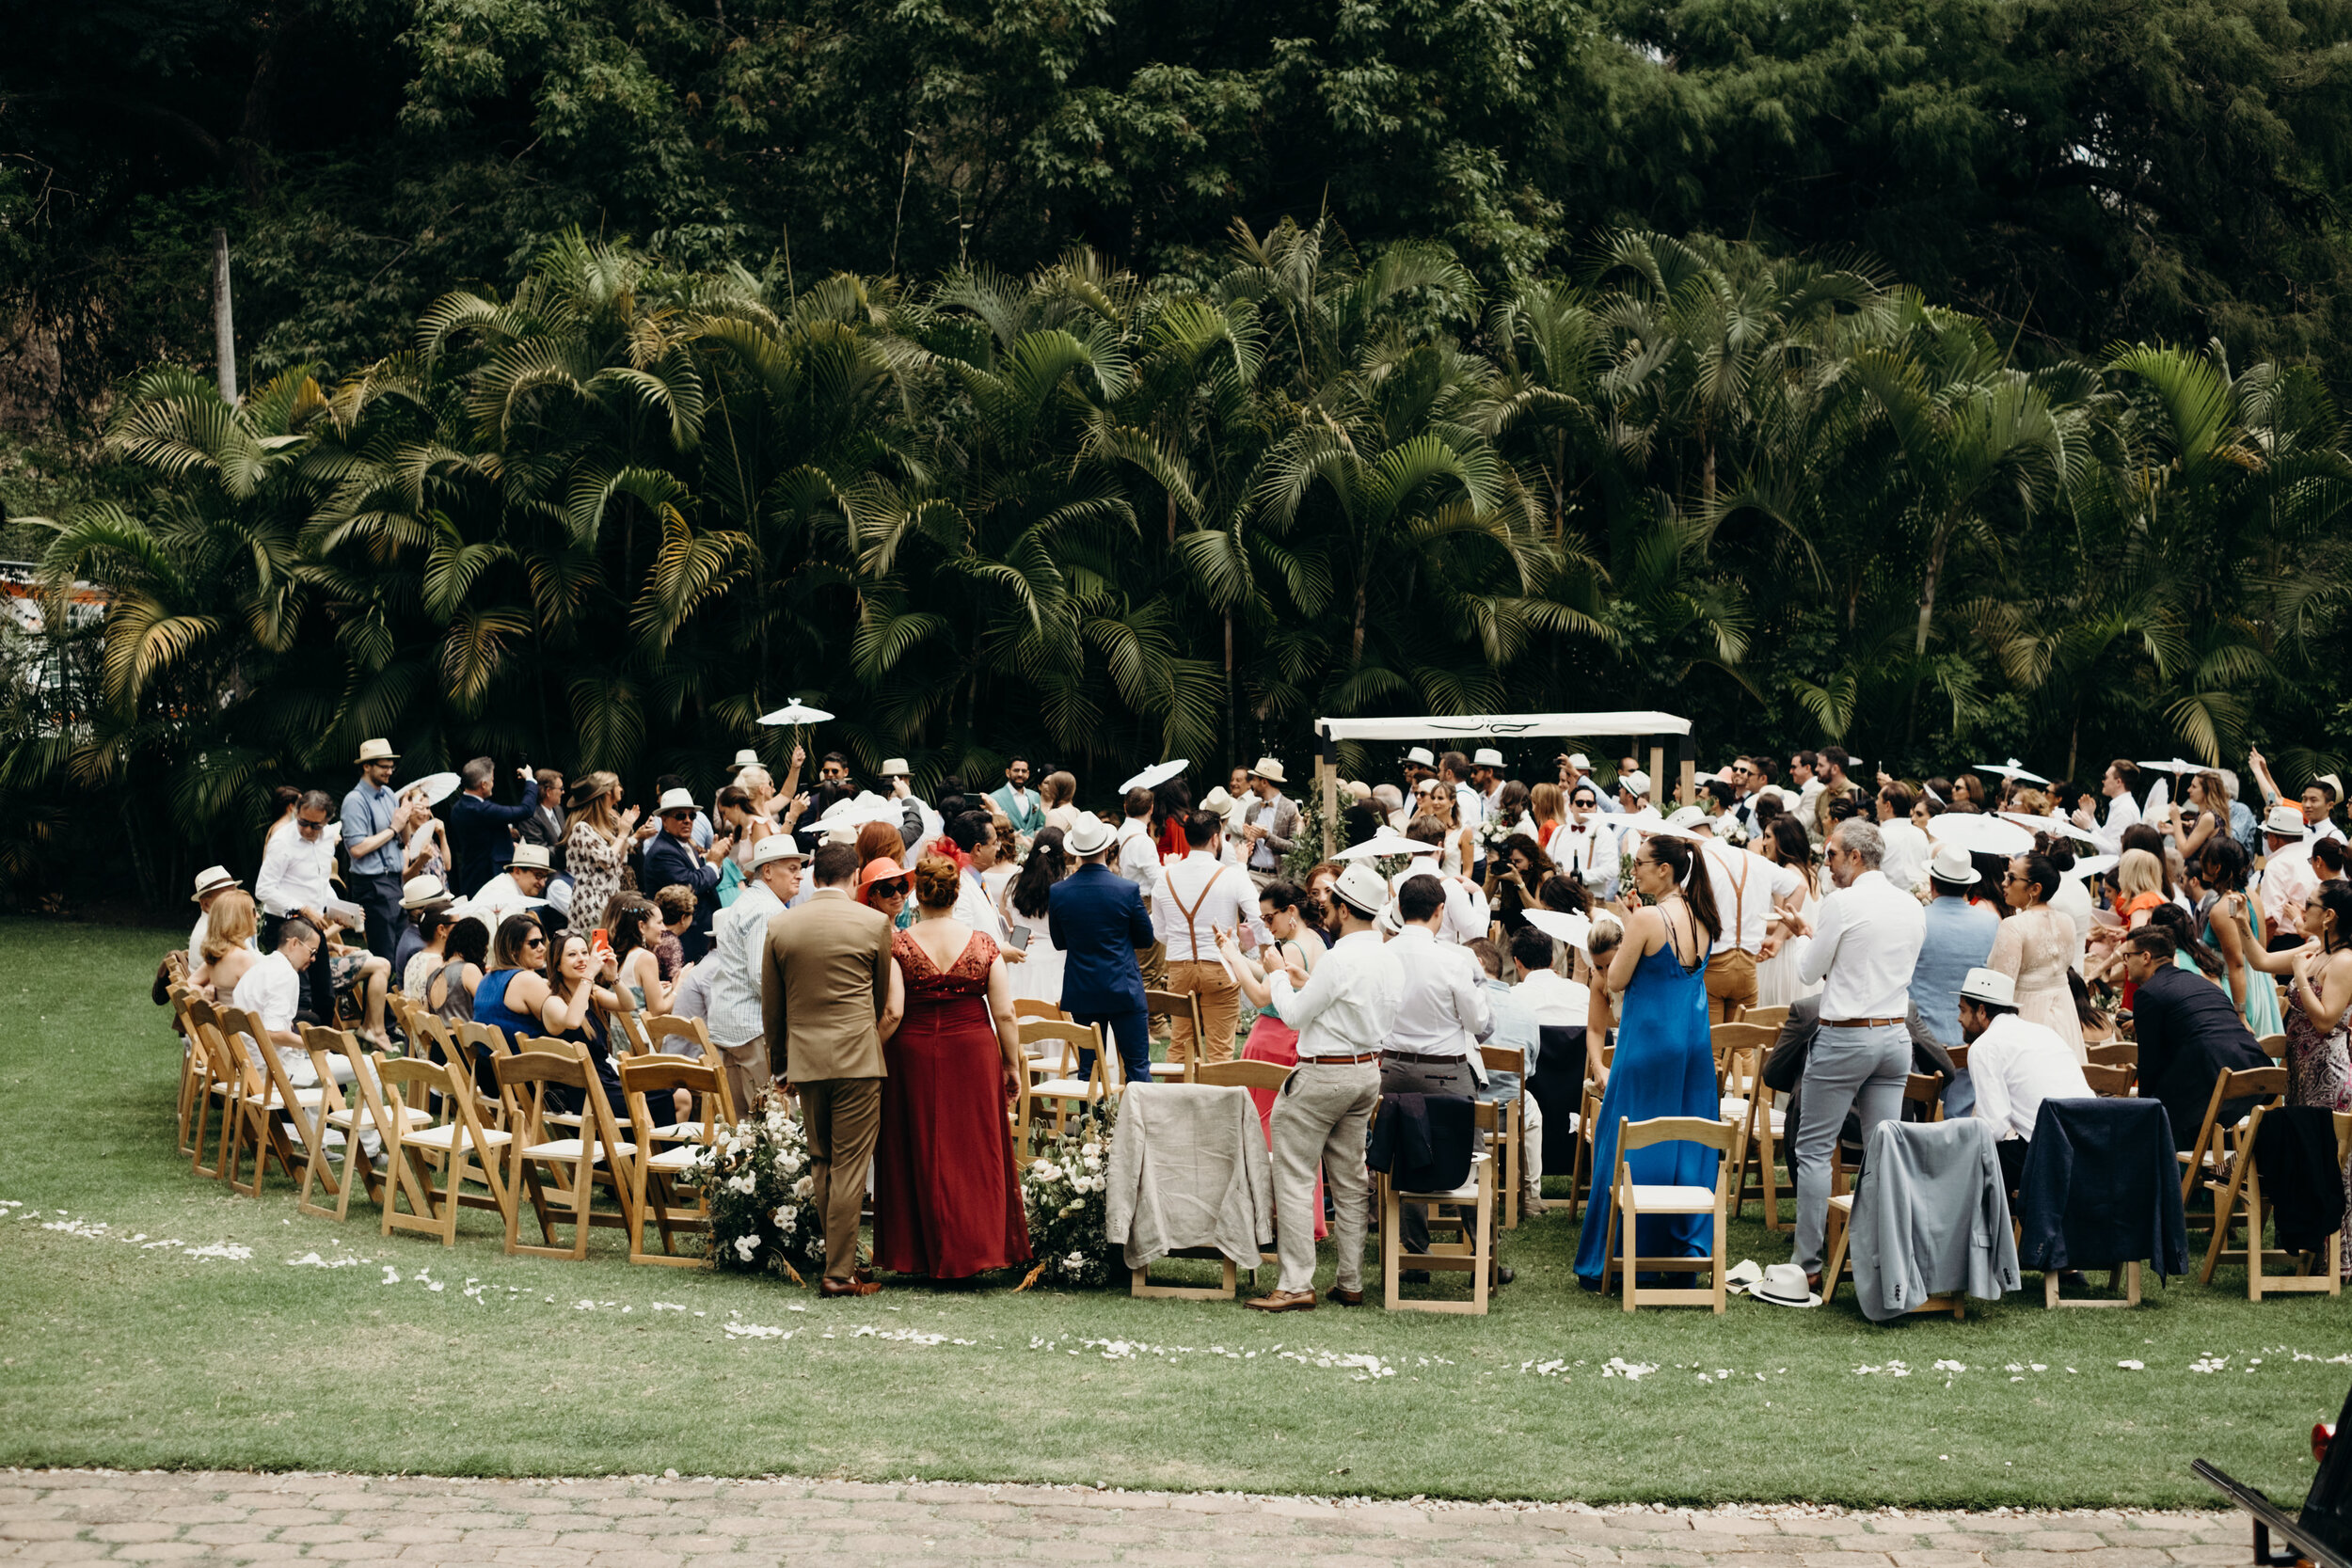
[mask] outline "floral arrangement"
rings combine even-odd
[[[1475,832],[1484,854],[1490,859],[1497,855],[1507,839],[1517,833],[1524,832],[1534,837],[1532,822],[1505,821],[1497,814],[1485,816]]]
[[[1119,1102],[1113,1096],[1059,1135],[1050,1139],[1022,1175],[1022,1192],[1036,1264],[1019,1289],[1025,1290],[1041,1281],[1069,1287],[1096,1287],[1107,1284],[1122,1267],[1106,1240],[1106,1175]]]
[[[699,1151],[692,1179],[708,1192],[710,1256],[719,1268],[731,1271],[781,1273],[800,1284],[803,1271],[818,1272],[823,1263],[823,1224],[814,1197],[809,1155],[803,1127],[787,1100],[770,1090],[755,1100],[750,1117],[721,1132],[716,1145]]]

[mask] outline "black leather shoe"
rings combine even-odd
[[[1350,1291],[1343,1290],[1335,1286],[1326,1292],[1327,1299],[1341,1307],[1360,1307],[1363,1303],[1364,1297],[1361,1290]]]
[[[1498,1266],[1496,1273],[1496,1285],[1506,1285],[1513,1282],[1516,1276],[1513,1269],[1507,1266]]]

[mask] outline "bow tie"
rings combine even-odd
[[[1581,824],[1571,825],[1570,831],[1572,833],[1581,834],[1584,833],[1587,830],[1585,826]]]

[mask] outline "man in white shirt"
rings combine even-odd
[[[1589,1017],[1590,988],[1558,972],[1559,949],[1551,937],[1530,925],[1516,934],[1511,941],[1511,953],[1518,973],[1518,983],[1511,989],[1518,1004],[1529,1010],[1536,1026],[1585,1027]]]
[[[1768,928],[1776,911],[1803,895],[1804,879],[1795,868],[1776,863],[1751,850],[1715,840],[1708,820],[1694,808],[1684,808],[1696,816],[1687,822],[1679,811],[1668,825],[1687,828],[1699,833],[1701,857],[1711,884],[1717,911],[1724,927],[1710,949],[1704,984],[1708,1000],[1709,1024],[1736,1022],[1758,998],[1756,965],[1766,953]]]
[[[768,923],[800,893],[805,857],[793,835],[776,832],[754,846],[752,880],[714,919],[709,953],[696,970],[707,988],[706,1022],[739,1116],[749,1116],[752,1097],[772,1082],[765,1044],[762,981]]]
[[[459,906],[470,917],[482,920],[493,937],[506,917],[542,908],[552,873],[549,853],[543,845],[525,842],[516,844],[504,869],[483,883],[476,893]],[[550,913],[542,918],[551,936],[562,924]]]
[[[1438,942],[1436,932],[1445,914],[1445,889],[1438,877],[1425,870],[1409,876],[1394,893],[1399,929],[1385,952],[1400,973],[1402,984],[1397,1013],[1381,1054],[1381,1092],[1385,1095],[1415,1093],[1475,1098],[1486,1075],[1476,1054],[1479,1045],[1493,1034],[1494,1022],[1478,961],[1462,946]],[[1406,1251],[1425,1253],[1428,1240],[1425,1210],[1420,1205],[1405,1205],[1404,1230]]]
[[[304,975],[318,958],[324,942],[317,929],[298,915],[281,923],[278,947],[249,967],[231,992],[231,1005],[253,1014],[268,1039],[255,1043],[274,1050],[294,1088],[313,1087],[317,1082],[315,1066],[302,1040],[297,1016],[301,1004]],[[348,1060],[339,1053],[328,1056],[330,1070],[338,1083],[353,1082]]]
[[[1484,842],[1476,833],[1485,819],[1485,807],[1479,792],[1470,783],[1471,768],[1468,756],[1457,751],[1449,751],[1438,757],[1438,779],[1440,786],[1452,790],[1456,803],[1456,832],[1466,828],[1471,831],[1474,844],[1480,847],[1478,863],[1469,869],[1473,878],[1483,881]]]
[[[2298,927],[2303,909],[2318,890],[2318,878],[2311,860],[2311,843],[2302,814],[2294,804],[2282,800],[2270,806],[2264,824],[2265,856],[2255,892],[2273,947],[2299,944],[2302,939]]]
[[[1172,992],[1198,996],[1204,1039],[1198,1044],[1200,1062],[1232,1060],[1241,994],[1234,974],[1217,958],[1216,934],[1247,926],[1260,950],[1272,946],[1272,939],[1260,915],[1256,887],[1241,870],[1221,859],[1222,818],[1204,810],[1191,814],[1184,820],[1188,854],[1163,866],[1160,880],[1150,895],[1152,925],[1167,947],[1167,989]],[[1187,1061],[1196,1048],[1191,1020],[1180,1014],[1171,1021],[1170,1060]]]
[[[324,911],[334,896],[330,878],[340,829],[335,821],[336,802],[326,793],[313,790],[298,798],[294,822],[268,839],[253,892],[262,915],[258,932],[261,947],[272,951],[278,945],[280,927],[287,918],[300,916],[318,933],[333,925]],[[330,966],[323,962],[304,972],[305,1010],[324,1023],[335,1019]]]
[[[2142,820],[2134,793],[2138,773],[2136,763],[2121,758],[2112,761],[2102,777],[2102,791],[2108,801],[2105,822],[2102,826],[2088,807],[2075,810],[2073,819],[2075,825],[2090,832],[2100,853],[2120,854],[2122,832]]]
[[[1161,877],[1161,861],[1150,820],[1156,801],[1151,789],[1138,787],[1128,790],[1123,801],[1124,816],[1118,831],[1116,862],[1119,873],[1142,888],[1148,897]]]
[[[1820,758],[1814,751],[1806,750],[1792,753],[1789,760],[1790,781],[1797,797],[1790,809],[1817,846],[1820,843],[1823,835],[1818,805],[1826,789],[1818,774]]]
[[[1380,1096],[1380,1052],[1394,1028],[1403,982],[1372,922],[1390,894],[1379,875],[1359,862],[1350,864],[1332,888],[1341,936],[1309,975],[1285,965],[1262,985],[1240,965],[1232,934],[1222,935],[1219,945],[1241,974],[1253,1005],[1271,1010],[1298,1032],[1297,1065],[1274,1104],[1270,1128],[1280,1271],[1276,1291],[1248,1305],[1271,1312],[1314,1309],[1315,1195],[1318,1167],[1327,1175],[1335,1219],[1332,1234],[1337,1268],[1330,1299],[1343,1306],[1360,1306],[1368,1189],[1364,1161],[1368,1125]]]
[[[913,792],[910,764],[902,756],[884,759],[882,773],[891,799],[901,803],[902,808],[911,806],[916,815],[919,825],[914,842],[906,846],[900,863],[910,870],[914,868],[920,846],[933,842],[944,830],[944,822],[936,809]]]
[[[1664,818],[1647,800],[1652,783],[1645,772],[1635,769],[1620,772],[1615,785],[1620,819],[1610,824],[1616,833],[1621,864],[1636,851],[1634,830],[1661,822]]]
[[[1600,793],[1593,781],[1585,777],[1568,787],[1567,819],[1556,828],[1546,849],[1561,873],[1581,883],[1594,902],[1612,902],[1616,898],[1622,856],[1617,840],[1619,825],[1600,811]]]
[[[1474,752],[1471,759],[1470,782],[1478,794],[1483,816],[1490,816],[1500,810],[1501,796],[1504,782],[1500,773],[1505,763],[1497,748],[1481,748]]]
[[[2052,1030],[2017,1016],[2014,978],[1998,971],[1979,967],[1969,971],[1958,992],[1959,1030],[1969,1047],[1968,1072],[1975,1088],[1974,1116],[1993,1124],[2006,1184],[2012,1192],[2018,1188],[2042,1103],[2046,1099],[2092,1098],[2093,1092],[2069,1047]]]
[[[1820,985],[1820,1031],[1805,1062],[1802,1083],[1804,1109],[1795,1150],[1798,1212],[1793,1259],[1819,1285],[1829,1194],[1831,1156],[1849,1108],[1858,1111],[1865,1141],[1877,1123],[1899,1116],[1913,1053],[1906,1024],[1910,982],[1925,935],[1924,911],[1915,897],[1891,884],[1880,870],[1884,843],[1875,825],[1848,818],[1831,834],[1825,863],[1836,888],[1821,904],[1815,940],[1799,965],[1801,982]]]

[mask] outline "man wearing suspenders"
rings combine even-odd
[[[1704,979],[1710,1024],[1738,1021],[1745,1009],[1756,1005],[1758,993],[1757,970],[1769,926],[1778,905],[1803,890],[1801,874],[1747,849],[1715,841],[1709,822],[1694,808],[1684,808],[1668,820],[1670,826],[1687,829],[1700,836],[1701,858],[1712,881],[1717,908],[1724,925],[1710,954]]]
[[[1167,989],[1198,996],[1204,1039],[1199,1046],[1201,1062],[1232,1060],[1239,1014],[1240,986],[1216,955],[1216,934],[1247,924],[1260,947],[1270,947],[1272,940],[1258,912],[1256,889],[1242,869],[1219,858],[1224,820],[1214,813],[1197,812],[1184,818],[1187,854],[1166,864],[1152,895],[1152,923],[1167,946]],[[1172,1020],[1170,1059],[1187,1061],[1194,1047],[1191,1019],[1180,1013]]]

